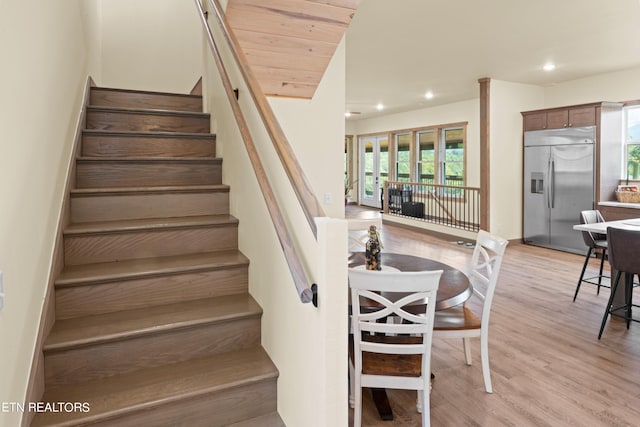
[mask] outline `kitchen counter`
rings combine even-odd
[[[625,203],[614,201],[607,201],[603,202],[599,202],[598,207],[606,221],[612,221],[636,218],[640,218],[640,203]]]
[[[626,203],[614,201],[607,201],[603,202],[599,202],[598,205],[601,206],[617,207],[621,208],[640,209],[640,203]]]

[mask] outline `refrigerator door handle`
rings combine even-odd
[[[551,174],[550,189],[550,193],[551,203],[550,207],[553,208],[555,207],[555,162],[552,158],[551,163],[551,168],[550,172]]]
[[[547,171],[547,178],[546,176],[547,187],[545,192],[546,194],[547,204],[547,208],[551,208],[551,179],[550,175],[551,167],[551,159],[550,156],[548,160]]]

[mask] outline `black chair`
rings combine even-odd
[[[603,319],[598,337],[600,339],[604,329],[608,315],[620,310],[624,310],[624,316],[628,329],[631,320],[638,321],[632,318],[632,301],[633,281],[634,275],[640,275],[640,258],[638,255],[640,252],[640,231],[621,229],[610,227],[607,230],[607,236],[609,252],[609,260],[612,270],[616,270],[615,279],[612,286],[611,293]],[[614,298],[621,276],[624,272],[625,276],[625,287],[624,304],[617,307],[612,307]]]
[[[603,275],[604,262],[608,246],[607,237],[605,234],[593,233],[586,231],[582,231],[582,237],[588,249],[582,270],[575,292],[573,300],[575,302],[577,296],[582,282],[584,282],[598,286],[597,292],[598,296],[601,286],[609,288],[611,286],[602,283],[602,277],[610,278],[610,276]],[[598,210],[581,211],[580,220],[580,224],[588,224],[604,222],[604,219]],[[584,276],[592,253],[601,258],[599,270],[599,274],[585,279]]]

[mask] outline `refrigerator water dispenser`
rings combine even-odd
[[[531,193],[536,194],[544,194],[544,174],[540,172],[532,172],[531,175]]]

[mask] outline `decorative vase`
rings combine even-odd
[[[365,255],[365,266],[367,270],[381,270],[381,252],[382,245],[378,231],[376,230],[376,226],[371,225],[369,229],[369,239],[366,244]]]

